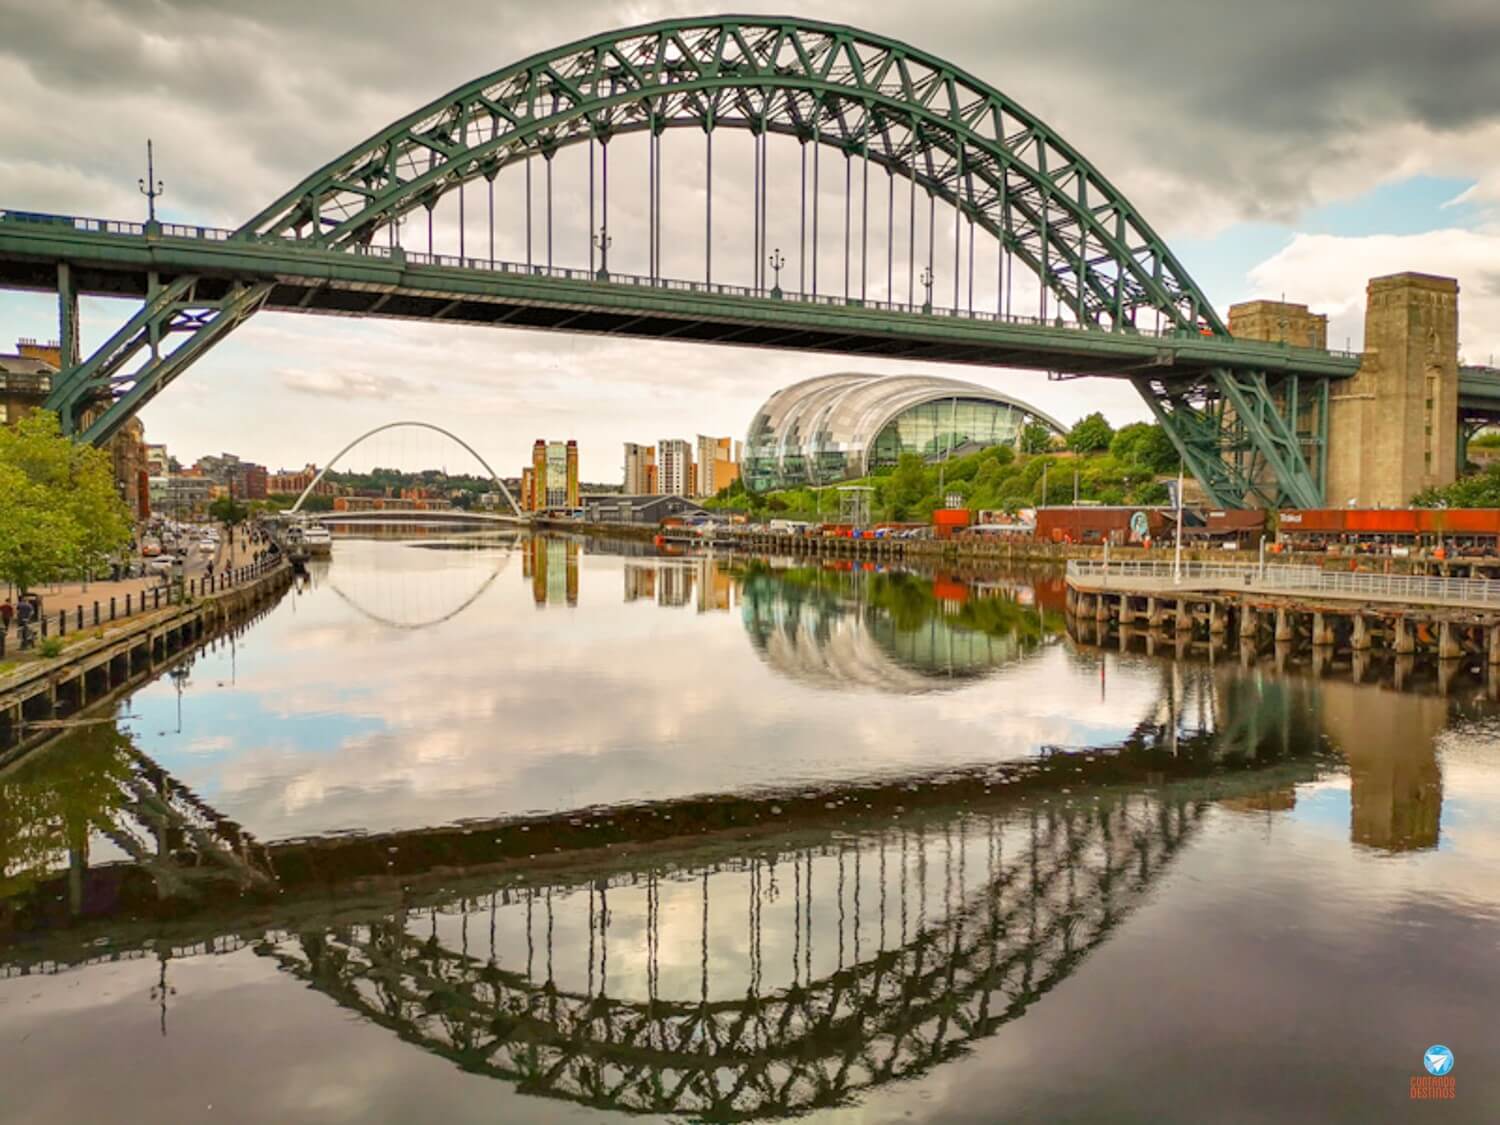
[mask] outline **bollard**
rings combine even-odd
[[[132,599],[133,595],[127,592],[125,604],[125,612],[127,617],[131,615],[133,611],[132,606]]]
[[[96,599],[93,603],[93,623],[96,628],[100,625],[100,608],[99,603]]]
[[[58,637],[66,636],[66,610],[59,610],[58,621]]]
[[[81,604],[77,607],[76,614],[76,629],[81,632],[85,626],[84,617],[84,611]]]
[[[153,609],[159,608],[160,604],[160,587],[158,587],[153,590]]]
[[[116,598],[112,595],[110,598],[110,620],[114,621],[116,617]]]

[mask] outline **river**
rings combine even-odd
[[[1444,692],[1434,675],[1356,683],[1342,673],[1079,644],[1066,635],[1060,576],[1046,572],[965,574],[762,559],[665,556],[639,545],[485,536],[345,541],[277,604],[0,775],[0,1121],[552,1122],[654,1115],[685,1120],[1156,1122],[1491,1120],[1500,1099],[1500,710],[1470,670]],[[1442,1043],[1455,1058],[1442,1107],[1412,1104],[1426,1049]]]

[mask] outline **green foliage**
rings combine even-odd
[[[1158,473],[1176,472],[1178,465],[1178,456],[1170,438],[1159,424],[1138,422],[1127,425],[1116,432],[1109,446],[1109,453],[1120,462],[1138,464]]]
[[[1052,448],[1053,436],[1051,429],[1040,423],[1034,423],[1027,424],[1022,430],[1020,443],[1022,452],[1030,454],[1043,454]]]
[[[1100,412],[1096,411],[1079,420],[1072,428],[1067,437],[1068,448],[1079,453],[1097,453],[1109,449],[1114,435],[1113,429]]]
[[[1469,447],[1488,448],[1495,448],[1500,447],[1500,431],[1494,430],[1487,430],[1472,438],[1468,443]]]
[[[208,508],[208,514],[214,519],[230,527],[234,527],[245,521],[249,514],[249,510],[247,506],[228,496],[221,496],[212,501]]]
[[[64,641],[57,637],[48,637],[41,640],[37,646],[38,655],[45,659],[52,659],[61,655],[64,648]]]
[[[39,409],[11,427],[0,427],[0,539],[0,577],[25,592],[39,584],[103,569],[106,560],[129,540],[131,528],[128,510],[116,491],[110,454],[62,437],[56,414]]]
[[[1500,462],[1489,466],[1481,472],[1462,477],[1447,486],[1427,489],[1413,497],[1411,502],[1415,507],[1436,508],[1448,507],[1457,508],[1489,508],[1500,507]]]

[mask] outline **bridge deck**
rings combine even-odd
[[[166,282],[179,275],[202,275],[207,298],[236,279],[275,280],[267,309],[339,315],[421,319],[942,361],[1100,376],[1140,374],[1192,378],[1218,367],[1346,378],[1358,369],[1358,356],[1278,344],[1193,334],[1113,331],[974,310],[919,307],[615,273],[603,281],[586,271],[417,254],[374,247],[361,254],[309,248],[289,241],[245,241],[210,228],[164,226],[164,234],[147,236],[136,225],[57,217],[16,217],[0,211],[0,287],[55,291],[58,263],[70,263],[80,293],[144,297],[149,270]]]

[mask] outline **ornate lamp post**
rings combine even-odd
[[[596,275],[598,280],[605,281],[609,279],[607,264],[607,255],[608,249],[612,243],[612,239],[607,233],[607,227],[601,226],[599,234],[594,237],[594,244],[601,252],[600,267]]]
[[[775,299],[781,299],[783,295],[779,282],[779,274],[781,269],[785,264],[785,260],[778,246],[768,260],[774,272],[774,284],[770,296]]]
[[[157,222],[155,210],[155,199],[164,194],[164,184],[156,178],[154,170],[154,157],[152,140],[148,138],[147,144],[148,164],[148,173],[146,178],[138,180],[139,191],[148,198],[148,229],[154,230],[157,226]]]
[[[928,314],[932,313],[932,289],[934,277],[931,267],[925,267],[920,279],[925,289],[925,294],[922,312]]]

